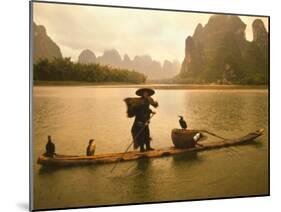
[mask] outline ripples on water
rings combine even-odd
[[[170,135],[172,128],[178,127],[178,115],[182,115],[187,119],[188,128],[207,129],[225,137],[237,137],[260,128],[266,128],[265,135],[252,144],[233,147],[185,155],[156,159],[134,161],[119,164],[113,174],[109,173],[113,164],[98,166],[77,167],[62,169],[45,169],[36,164],[37,157],[43,153],[48,134],[52,135],[58,153],[69,154],[85,154],[89,138],[95,138],[97,143],[96,154],[112,152],[123,152],[131,141],[130,131],[133,120],[126,117],[126,108],[122,100],[126,97],[134,96],[135,89],[129,88],[64,87],[34,87],[33,114],[34,190],[35,198],[35,208],[51,208],[146,202],[232,196],[259,195],[268,194],[268,142],[267,138],[268,114],[268,94],[266,90],[157,90],[154,99],[158,101],[160,105],[156,110],[157,114],[151,122],[152,146],[156,148],[172,146]]]

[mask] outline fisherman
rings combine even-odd
[[[89,144],[86,151],[86,155],[89,156],[93,156],[95,154],[96,144],[94,141],[94,139],[90,139],[89,142]]]
[[[126,104],[127,102],[128,110],[128,116],[131,117],[135,116],[135,118],[131,131],[134,143],[134,147],[136,150],[139,146],[141,152],[152,150],[154,150],[151,146],[150,144],[151,140],[149,126],[149,122],[151,114],[155,113],[149,108],[151,104],[154,108],[158,107],[158,103],[151,97],[155,92],[155,91],[149,88],[141,88],[136,91],[136,95],[141,97],[139,98],[129,98],[125,99]],[[131,107],[129,102],[133,99],[134,99],[139,103]],[[146,148],[143,147],[145,146]]]
[[[46,151],[45,155],[49,157],[54,157],[55,153],[55,144],[52,142],[51,137],[52,136],[48,136],[48,141],[45,148],[46,150]]]

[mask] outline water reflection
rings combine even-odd
[[[246,145],[209,151],[179,155],[156,159],[144,159],[135,161],[120,163],[114,173],[110,173],[113,164],[58,169],[54,168],[41,168],[36,162],[38,156],[44,152],[47,135],[52,135],[58,153],[74,155],[84,155],[89,138],[95,138],[97,145],[96,154],[115,152],[123,152],[131,141],[130,130],[133,120],[126,117],[126,110],[123,98],[134,96],[135,88],[116,88],[74,87],[34,87],[33,123],[34,129],[33,136],[34,180],[35,204],[36,208],[110,204],[157,201],[225,196],[263,194],[268,191],[267,177],[268,165],[268,129],[268,96],[266,91],[233,91],[157,90],[154,97],[159,103],[159,107],[151,122],[151,132],[154,148],[166,148],[172,146],[171,137],[171,129],[178,127],[178,115],[182,115],[186,118],[188,126],[192,128],[209,130],[225,137],[234,138],[260,128],[265,128],[265,135],[255,142]]]
[[[46,166],[43,166],[39,168],[39,175],[45,175],[52,174],[52,173],[57,171],[61,169],[61,167]],[[64,167],[65,170],[67,167]]]
[[[198,152],[194,152],[196,151],[192,152],[187,152],[186,154],[182,153],[184,154],[174,155],[173,157],[173,161],[176,162],[191,162],[191,163],[195,162],[199,162],[200,160],[200,158],[198,156]]]

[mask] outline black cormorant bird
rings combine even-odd
[[[179,122],[179,123],[181,127],[181,128],[185,130],[187,127],[186,121],[183,119],[183,116],[178,116],[180,117]]]
[[[86,151],[87,156],[93,156],[95,152],[96,146],[94,139],[90,139],[89,142],[89,144]]]
[[[48,141],[46,145],[46,155],[50,157],[53,157],[55,153],[55,145],[56,144],[52,143],[51,138],[51,136],[48,136]]]

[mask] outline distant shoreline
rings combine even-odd
[[[35,86],[103,86],[112,85],[116,86],[125,85],[135,85],[137,84],[130,83],[112,82],[105,82],[107,83],[101,82],[92,82],[68,81],[34,81],[33,84]]]
[[[141,84],[119,83],[114,82],[102,83],[93,83],[87,82],[65,81],[61,82],[57,81],[35,81],[34,84],[35,87],[48,86],[86,86],[102,88],[134,88],[149,87],[155,89],[184,89],[197,90],[195,89],[202,90],[206,89],[211,90],[224,90],[245,89],[268,89],[268,85],[227,85],[209,84],[205,85],[197,84],[155,84],[151,83],[147,84]]]

